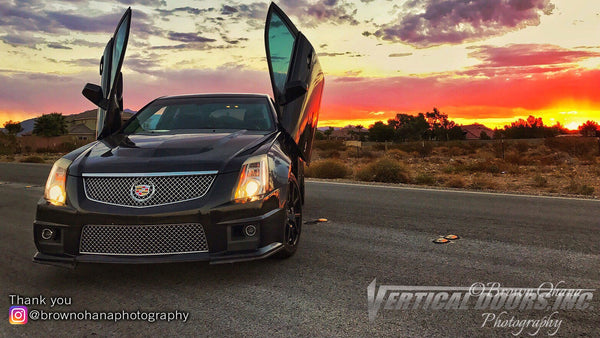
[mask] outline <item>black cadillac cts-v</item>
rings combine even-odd
[[[265,258],[272,255],[282,258],[291,257],[297,249],[301,232],[304,191],[304,165],[310,161],[312,142],[317,123],[324,78],[316,53],[307,39],[275,4],[270,4],[265,27],[265,43],[274,99],[265,94],[207,94],[161,97],[151,102],[124,124],[120,123],[123,106],[123,81],[121,70],[129,34],[131,10],[127,10],[106,47],[100,63],[101,86],[87,84],[82,93],[98,106],[97,140],[64,156],[54,164],[47,182],[44,197],[38,202],[33,236],[38,250],[34,262],[72,266],[80,262],[125,263],[148,263],[209,260],[212,264]]]

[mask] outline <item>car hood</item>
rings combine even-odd
[[[259,146],[273,138],[276,133],[259,133],[242,130],[234,132],[218,132],[196,133],[169,135],[130,135],[116,134],[99,141],[76,159],[69,169],[71,175],[79,176],[83,173],[136,173],[159,172],[205,171],[216,170],[220,172],[239,170],[239,168],[227,168],[227,164],[238,155],[249,154]]]

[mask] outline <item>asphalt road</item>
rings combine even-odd
[[[36,251],[31,236],[36,202],[43,193],[43,184],[51,167],[40,165],[0,164],[0,241],[3,258],[0,262],[0,284],[3,309],[11,307],[9,295],[56,297],[70,297],[72,305],[51,308],[49,304],[29,307],[46,311],[184,311],[190,313],[187,322],[156,322],[30,321],[25,325],[10,325],[6,319],[0,320],[0,335],[5,336],[54,336],[58,335],[91,336],[123,335],[244,336],[405,336],[423,337],[512,336],[516,328],[494,327],[491,321],[482,327],[485,312],[500,315],[504,309],[432,310],[380,310],[372,323],[368,317],[367,287],[376,277],[378,285],[467,287],[477,282],[497,282],[506,287],[536,288],[546,282],[556,283],[563,281],[562,287],[594,289],[590,308],[583,310],[559,310],[553,318],[563,320],[556,336],[599,336],[600,306],[600,202],[592,200],[566,199],[316,182],[307,182],[305,221],[323,217],[330,221],[304,224],[299,251],[292,259],[282,261],[271,259],[253,262],[223,265],[192,263],[156,265],[81,265],[72,270],[34,264],[30,259]],[[541,319],[552,312],[544,310],[506,310],[505,319]],[[433,244],[432,239],[450,233],[463,237],[449,244]],[[550,328],[539,330],[539,336],[546,336]],[[525,336],[534,330],[526,329],[520,334]]]

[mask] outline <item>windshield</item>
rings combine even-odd
[[[223,97],[219,98],[203,97],[179,98],[158,100],[150,105],[134,116],[124,129],[124,134],[157,133],[176,133],[191,132],[195,130],[218,129],[225,129],[261,131],[271,131],[274,125],[270,107],[267,98]]]

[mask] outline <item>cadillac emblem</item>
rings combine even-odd
[[[155,191],[155,187],[152,181],[146,180],[144,181],[140,181],[134,182],[130,190],[130,194],[134,201],[139,202],[143,202],[149,200],[153,195]]]

